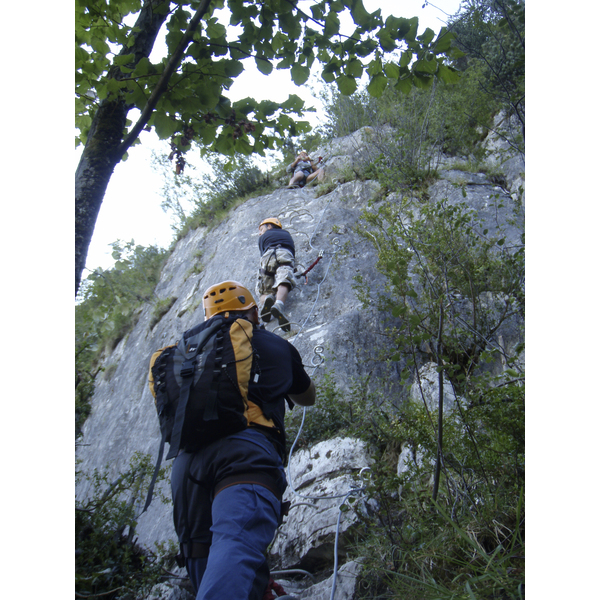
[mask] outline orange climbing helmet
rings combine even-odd
[[[253,296],[248,289],[241,284],[235,281],[224,281],[208,288],[204,294],[203,299],[203,303],[205,318],[207,320],[216,314],[232,311],[246,310],[256,306]]]
[[[278,218],[267,218],[260,223],[259,228],[263,225],[270,224],[274,225],[279,228],[283,228],[282,227],[281,223]]]

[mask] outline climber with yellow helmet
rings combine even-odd
[[[283,494],[287,485],[283,462],[286,446],[284,423],[286,405],[312,406],[316,398],[315,385],[304,369],[301,358],[296,348],[280,336],[259,327],[258,308],[250,291],[237,281],[225,281],[208,288],[203,297],[206,329],[217,319],[234,317],[250,322],[253,367],[247,390],[248,427],[220,438],[197,450],[181,449],[175,458],[171,474],[174,525],[180,544],[180,564],[185,564],[194,590],[196,600],[215,600],[223,598],[262,600],[269,580],[266,552],[280,522]],[[209,360],[210,350],[206,350],[204,360],[199,354],[198,363]],[[224,412],[218,417],[225,419],[228,414]]]
[[[277,217],[265,218],[260,224],[258,243],[261,257],[256,290],[260,298],[260,315],[263,321],[269,322],[272,316],[276,317],[282,330],[286,332],[290,331],[291,326],[284,312],[284,305],[290,290],[296,286],[296,281],[294,273],[295,261],[295,247],[293,239],[289,232],[283,229],[281,223]]]

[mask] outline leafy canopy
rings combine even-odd
[[[342,94],[349,95],[357,89],[357,81],[367,72],[369,93],[378,97],[389,85],[405,92],[413,86],[428,87],[436,76],[451,81],[457,74],[444,63],[446,54],[452,53],[452,35],[443,27],[437,36],[430,28],[417,37],[418,19],[390,16],[383,22],[380,9],[372,13],[367,12],[361,0],[321,0],[302,10],[297,0],[268,0],[258,3],[241,0],[195,0],[172,2],[161,0],[75,0],[76,42],[76,144],[85,143],[96,111],[103,100],[121,101],[128,107],[143,111],[167,70],[169,60],[184,37],[196,10],[203,15],[184,51],[183,57],[144,125],[162,139],[171,138],[178,150],[186,152],[192,138],[211,150],[230,156],[237,152],[247,156],[281,144],[286,136],[299,134],[308,129],[308,123],[294,120],[290,115],[303,116],[304,104],[298,96],[292,95],[282,104],[248,98],[233,102],[225,94],[246,67],[243,61],[252,61],[261,73],[269,75],[274,69],[289,70],[296,86],[304,85],[315,66],[322,65],[322,79],[327,83],[335,83]],[[139,10],[150,5],[154,14],[160,11],[167,15],[164,26],[165,58],[156,59],[136,54],[145,28]],[[355,28],[350,36],[342,33],[341,16],[345,13],[351,16]],[[128,121],[123,136],[125,140],[132,130],[132,123]]]

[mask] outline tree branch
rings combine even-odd
[[[182,57],[192,38],[194,33],[203,17],[208,9],[211,0],[203,0],[200,6],[191,20],[183,37],[168,62],[155,88],[141,113],[140,117],[125,139],[118,148],[117,153],[119,160],[124,155],[136,139],[149,120],[160,98],[166,89],[169,81],[171,77],[181,62]]]

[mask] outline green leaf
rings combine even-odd
[[[113,64],[121,66],[126,65],[134,61],[136,55],[132,54],[127,54],[125,55],[119,55],[114,58]]]
[[[383,72],[383,66],[382,62],[380,58],[371,61],[368,66],[367,69],[368,74],[372,77],[373,77],[378,74]]]
[[[75,55],[76,65],[77,66],[84,63],[88,60],[89,56],[88,52],[83,48],[79,47],[76,47],[75,51]]]
[[[461,74],[457,71],[451,67],[445,66],[447,65],[440,64],[438,68],[438,75],[443,82],[450,84],[458,83],[461,79]]]
[[[108,91],[106,83],[99,83],[96,89],[98,100],[104,100],[108,95]]]
[[[391,27],[393,25],[397,27],[396,38],[398,40],[404,40],[408,42],[414,42],[418,29],[418,17],[414,17],[409,19],[403,18],[396,19],[390,16],[386,21],[386,26]]]
[[[291,94],[281,105],[281,109],[297,112],[303,109],[304,105],[304,101],[296,94]]]
[[[217,130],[215,126],[205,126],[200,129],[199,135],[201,139],[204,146],[208,146],[213,143],[216,137]]]
[[[108,79],[106,84],[108,92],[114,94],[119,92],[126,84],[126,82],[117,80],[113,78],[109,78],[111,79]]]
[[[435,74],[437,70],[438,64],[436,60],[427,60],[418,60],[413,66],[413,71],[423,73],[431,74]]]
[[[150,120],[150,124],[154,126],[159,139],[166,139],[172,136],[177,130],[180,124],[175,119],[164,113],[159,112],[155,112]]]
[[[277,69],[279,70],[290,69],[290,68],[294,63],[294,55],[290,54],[277,64]]]
[[[150,71],[151,65],[150,60],[146,57],[142,57],[137,64],[134,70],[133,75],[135,77],[142,77],[147,75]]]
[[[213,86],[202,84],[196,87],[193,101],[201,106],[196,106],[196,110],[199,108],[205,111],[209,111],[215,108],[219,102],[220,94],[219,92],[215,93]]]
[[[453,39],[457,36],[452,32],[448,32],[446,27],[442,27],[435,42],[433,50],[436,55],[447,52],[451,48]]]
[[[360,60],[356,59],[352,59],[346,66],[345,71],[346,75],[356,78],[361,78],[363,71],[363,66]]]
[[[210,22],[206,28],[206,33],[212,40],[226,36],[226,30],[225,26],[220,23],[216,22]]]
[[[405,307],[401,305],[397,305],[393,307],[391,312],[394,317],[398,318],[404,315],[406,311]]]
[[[371,80],[367,87],[368,93],[374,97],[379,98],[383,93],[387,85],[387,79],[385,75],[381,74],[377,74]]]
[[[400,67],[408,67],[413,57],[413,53],[407,50],[408,51],[404,51],[401,55],[400,61],[399,63]]]
[[[394,88],[399,90],[401,92],[407,94],[411,92],[412,86],[411,79],[407,78],[403,79],[399,79]]]
[[[241,74],[244,70],[244,67],[241,61],[233,60],[223,60],[219,62],[223,67],[223,71],[226,77],[234,78]]]
[[[340,23],[338,15],[332,11],[327,15],[325,22],[325,26],[324,35],[326,38],[330,38],[338,33],[339,33]]]
[[[351,4],[351,13],[354,23],[358,26],[367,28],[370,24],[372,19],[371,14],[367,12],[363,4],[362,0],[354,0]]]
[[[430,28],[426,28],[426,29],[417,39],[424,45],[428,45],[433,39],[435,35],[435,32]]]
[[[353,46],[353,51],[357,56],[366,57],[376,50],[378,46],[377,42],[370,38],[361,43],[355,43]]]
[[[302,30],[300,20],[296,18],[295,14],[291,12],[286,12],[284,13],[279,13],[279,23],[281,31],[285,32],[289,40],[296,40],[300,37]],[[285,5],[291,8],[291,7],[286,1]]]
[[[223,132],[216,140],[213,145],[214,149],[218,152],[227,156],[232,156],[234,152],[234,142],[232,134],[232,127],[227,127]]]
[[[330,84],[334,82],[336,78],[334,73],[333,72],[329,72],[323,71],[322,74],[322,78],[326,83]]]
[[[229,48],[230,55],[232,59],[237,60],[244,59],[248,57],[247,54],[237,47],[232,44]]]
[[[244,155],[248,156],[252,154],[253,150],[248,141],[242,138],[236,139],[235,147],[236,151]]]
[[[393,79],[398,79],[400,75],[400,69],[397,64],[391,63],[386,63],[384,66],[384,71],[388,78]]]
[[[393,51],[396,47],[396,43],[389,30],[383,28],[376,34],[379,39],[381,47],[384,51],[389,52]]]
[[[351,77],[345,75],[341,75],[335,80],[337,84],[339,90],[341,94],[348,96],[352,94],[357,88],[357,84],[355,79]]]
[[[310,75],[310,70],[308,67],[300,65],[296,62],[291,69],[291,73],[292,79],[296,85],[300,86],[304,84],[308,79]]]
[[[270,61],[263,57],[255,56],[255,62],[258,70],[265,75],[269,75],[273,70],[273,66]]]

